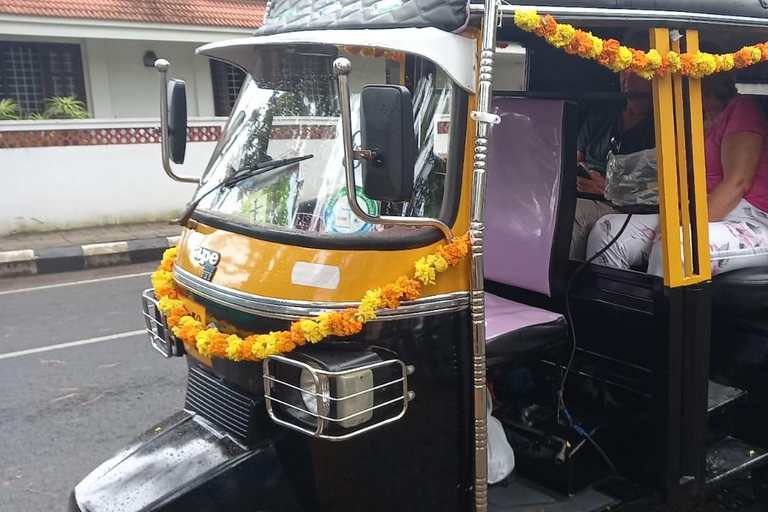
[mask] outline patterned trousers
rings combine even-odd
[[[743,268],[768,265],[768,214],[742,199],[739,203],[722,221],[709,223],[710,250],[712,275]],[[648,273],[661,276],[663,272],[659,215],[634,215],[626,229],[617,242],[596,260],[597,264],[625,269],[648,263]],[[590,233],[587,246],[587,256],[590,257],[597,253],[611,241],[624,223],[627,216],[622,214],[611,214],[601,218]]]

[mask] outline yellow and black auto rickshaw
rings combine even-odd
[[[197,53],[242,68],[248,75],[202,179],[179,176],[172,165],[184,163],[186,112],[184,82],[166,79],[169,63],[158,61],[162,84],[163,164],[171,179],[199,182],[197,192],[178,221],[185,227],[178,249],[167,252],[142,301],[151,345],[167,358],[183,357],[189,369],[185,406],[92,472],[72,491],[70,511],[234,511],[277,512],[611,510],[683,505],[750,473],[757,497],[765,500],[763,464],[768,460],[768,266],[739,270],[712,277],[708,244],[701,78],[734,69],[741,90],[759,95],[768,81],[768,3],[756,0],[603,0],[467,4],[464,0],[272,0],[264,24],[253,37],[205,45]],[[663,278],[640,268],[618,269],[569,258],[577,199],[577,138],[588,110],[634,95],[652,100]],[[488,486],[488,421],[491,408],[515,454],[515,472],[495,485]],[[617,72],[639,75],[653,84],[647,93],[621,92]],[[650,34],[648,51],[621,44],[627,28]],[[702,53],[705,41],[716,41],[725,53]]]

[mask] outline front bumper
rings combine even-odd
[[[247,448],[234,441],[225,433],[193,413],[182,411],[171,417],[143,435],[111,459],[101,465],[76,486],[70,498],[69,512],[102,512],[111,511],[130,512],[171,511],[197,512],[206,511],[260,511],[299,512],[303,510],[294,498],[284,473],[275,445],[269,441],[256,448]]]

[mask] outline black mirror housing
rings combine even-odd
[[[363,161],[363,192],[368,198],[379,201],[396,202],[410,201],[413,190],[415,155],[415,138],[413,124],[413,109],[410,91],[406,87],[395,85],[369,85],[362,88],[361,105],[361,124],[362,148],[371,152],[371,158]]]
[[[177,164],[183,164],[185,156],[187,137],[187,110],[186,87],[184,81],[174,79],[169,81],[168,86],[168,135],[171,161]]]

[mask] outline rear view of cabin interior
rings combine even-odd
[[[516,469],[511,477],[491,487],[489,499],[491,510],[600,510],[649,495],[672,504],[704,492],[728,478],[751,474],[757,495],[766,476],[760,468],[768,455],[768,316],[768,266],[737,270],[717,276],[710,282],[681,287],[665,287],[662,279],[645,273],[645,269],[622,270],[568,260],[576,200],[576,139],[589,110],[626,100],[619,88],[619,74],[555,48],[507,23],[497,33],[501,53],[496,60],[493,111],[503,119],[492,134],[487,189],[485,245],[486,313],[488,373],[494,392],[494,416],[500,420],[515,451]],[[703,49],[711,42],[727,52],[767,39],[764,32],[701,31]],[[739,72],[736,78],[742,94],[768,94],[768,66],[761,64]],[[628,27],[587,27],[600,37],[621,39]]]

